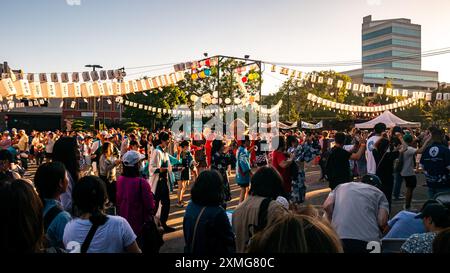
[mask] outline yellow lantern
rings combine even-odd
[[[202,79],[206,78],[205,72],[203,71],[202,70],[199,74],[199,77]]]
[[[192,80],[194,80],[198,79],[198,74],[192,74],[191,76]]]

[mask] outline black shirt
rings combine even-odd
[[[382,183],[385,182],[389,183],[393,181],[393,170],[394,160],[399,157],[399,153],[398,151],[392,152],[387,151],[384,156],[376,149],[375,148],[372,152],[376,163],[377,165],[376,175],[382,180]]]
[[[340,147],[333,147],[327,161],[326,169],[326,173],[329,181],[329,185],[331,189],[333,189],[340,184],[350,182],[352,181],[352,179],[349,160],[352,154],[344,149]]]

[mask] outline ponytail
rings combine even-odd
[[[94,225],[100,225],[98,226],[105,224],[107,220],[108,220],[107,215],[104,214],[99,208],[95,209],[89,218],[90,222]]]

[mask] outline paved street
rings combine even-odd
[[[185,208],[180,208],[176,207],[176,189],[170,196],[172,205],[168,223],[172,227],[176,228],[176,232],[165,234],[164,237],[165,243],[161,250],[162,253],[179,253],[183,252],[184,242],[182,227]],[[326,182],[318,182],[320,175],[320,170],[318,166],[307,165],[306,170],[306,176],[307,192],[305,204],[310,204],[316,206],[321,206],[330,191]],[[412,207],[419,209],[427,199],[427,194],[426,187],[423,187],[424,181],[423,177],[419,175],[418,178],[418,184],[414,194]],[[228,209],[232,210],[236,208],[238,204],[240,189],[235,183],[233,174],[230,178],[232,196],[232,200],[228,204]],[[398,211],[402,210],[403,205],[403,201],[393,201],[391,217],[395,215]],[[24,178],[32,179],[36,169],[36,165],[31,164]],[[187,202],[190,198],[190,192],[188,189],[185,196]],[[402,192],[404,192],[404,184],[403,186]]]
[[[183,252],[184,242],[182,227],[184,212],[185,208],[180,209],[175,206],[176,202],[176,191],[171,197],[172,206],[168,224],[176,228],[177,231],[169,234],[165,234],[164,237],[165,243],[161,250],[162,253],[179,253]],[[310,204],[316,206],[321,206],[325,200],[330,190],[328,187],[328,183],[318,181],[320,177],[320,170],[318,166],[310,166],[312,165],[306,167],[306,176],[307,192],[305,204]],[[426,187],[423,187],[424,181],[422,177],[419,177],[418,181],[418,185],[414,193],[412,207],[415,208],[420,208],[427,199],[427,194]],[[234,181],[234,174],[230,179],[232,195],[232,199],[228,204],[228,209],[232,210],[236,208],[238,204],[240,189]],[[393,201],[391,217],[392,217],[403,208],[403,201]],[[188,190],[184,200],[189,200],[190,195]],[[404,184],[403,186],[402,192],[404,192]]]

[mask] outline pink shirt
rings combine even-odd
[[[116,195],[117,211],[118,215],[125,218],[128,222],[137,236],[141,234],[142,227],[144,223],[144,214],[145,216],[145,220],[149,220],[155,213],[154,211],[155,205],[153,194],[149,183],[147,180],[138,177],[134,178],[120,176],[117,182],[117,191]],[[140,184],[141,182],[142,196],[140,193]]]

